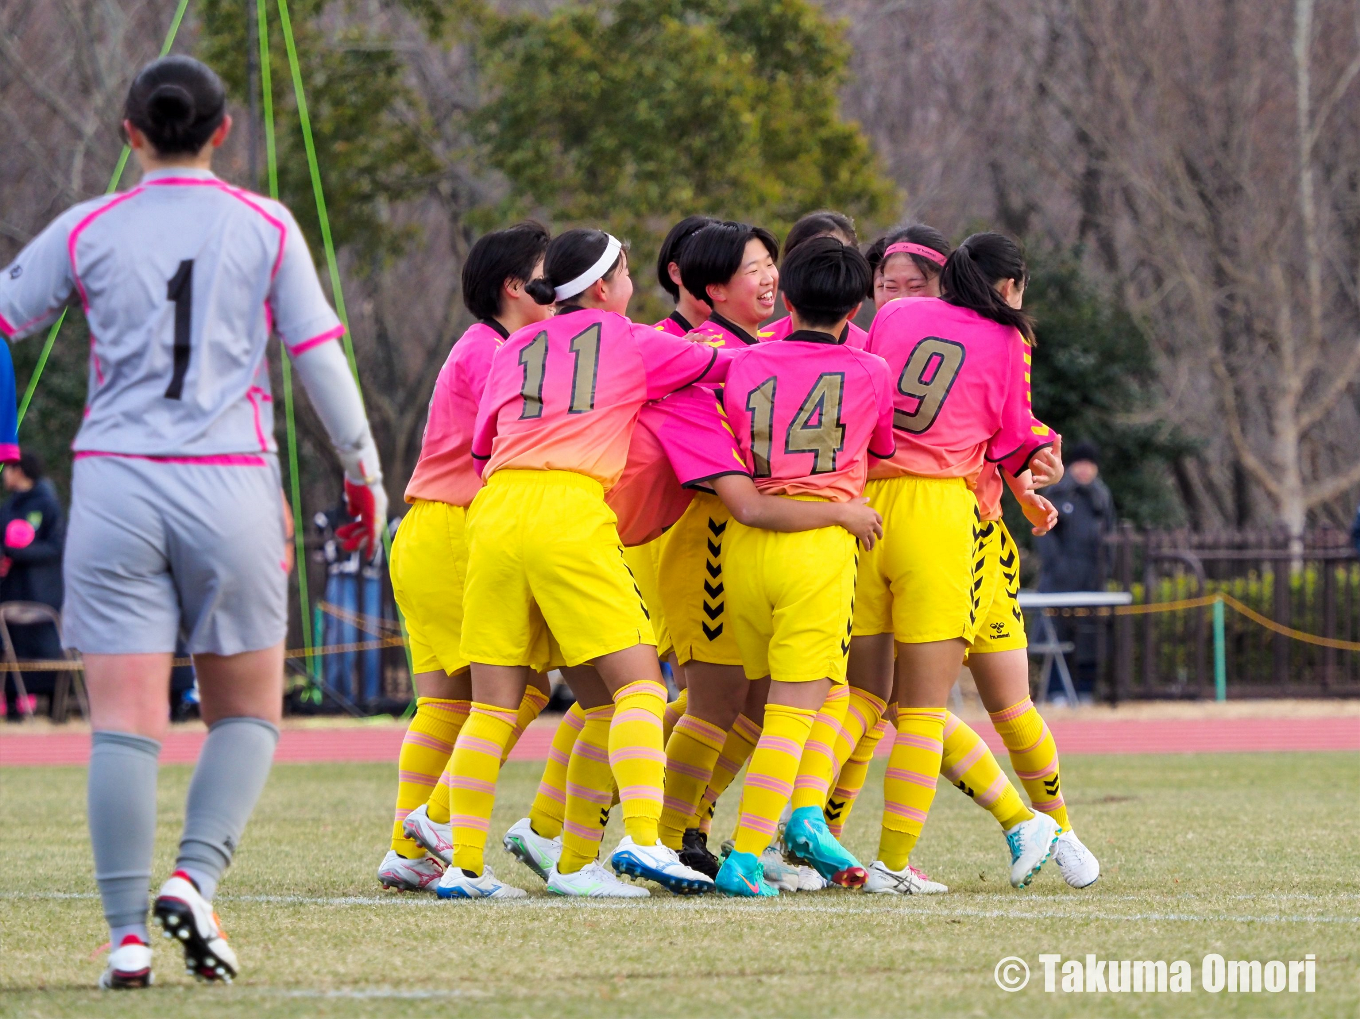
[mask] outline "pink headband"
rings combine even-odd
[[[889,245],[884,252],[884,261],[893,254],[904,253],[920,256],[937,265],[942,266],[946,263],[946,257],[938,251],[920,244],[905,242],[899,242]]]

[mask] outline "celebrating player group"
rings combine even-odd
[[[1069,885],[1090,886],[1100,866],[1071,829],[1052,735],[1030,701],[1017,550],[1000,517],[1007,486],[1038,534],[1057,518],[1038,490],[1062,477],[1060,438],[1030,411],[1032,321],[1022,309],[1028,273],[1018,245],[998,233],[975,233],[953,250],[938,230],[915,224],[860,248],[849,218],[820,211],[799,219],[783,242],[761,227],[691,215],[666,236],[655,269],[676,310],[655,326],[627,318],[633,289],[627,244],[597,228],[550,233],[531,222],[483,235],[464,263],[461,294],[475,320],[442,367],[391,555],[392,588],[408,625],[418,702],[401,750],[391,847],[377,870],[381,884],[459,900],[523,898],[485,862],[500,766],[548,698],[547,671],[561,669],[577,700],[558,726],[534,802],[501,841],[555,895],[645,899],[649,882],[670,893],[763,897],[835,886],[888,895],[947,892],[909,862],[943,774],[1001,824],[1015,887],[1025,886],[1052,856]],[[95,737],[89,776],[89,818],[97,879],[114,946],[101,985],[134,988],[151,982],[150,910],[203,979],[231,979],[239,968],[210,904],[266,778],[278,733],[288,584],[265,345],[276,333],[344,463],[351,546],[374,555],[387,509],[377,455],[332,312],[297,224],[283,205],[223,183],[209,168],[231,125],[220,80],[200,62],[173,56],[144,67],[129,93],[123,127],[145,173],[137,188],[77,205],[52,223],[0,278],[0,329],[11,341],[49,324],[73,294],[83,303],[91,334],[89,402],[77,440],[67,570],[66,640],[84,655]],[[157,768],[171,661],[180,632],[196,660],[209,736],[192,780],[175,870],[150,902]],[[887,725],[894,726],[878,855],[867,867],[838,841]],[[1027,806],[978,735],[945,707],[965,661],[1030,801]],[[736,831],[712,851],[714,806],[744,766]],[[601,855],[605,823],[617,804],[625,836]],[[670,661],[681,694],[668,704],[662,662]],[[851,322],[869,299],[877,310],[868,333]]]

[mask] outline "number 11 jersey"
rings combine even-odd
[[[54,321],[74,290],[82,303],[90,332],[90,364],[86,415],[73,446],[76,452],[199,459],[276,451],[265,349],[272,328],[293,357],[344,333],[322,290],[304,238],[291,214],[279,203],[228,185],[206,170],[175,168],[148,173],[134,189],[81,203],[54,220],[0,275],[0,333],[12,341]]]
[[[574,472],[596,479],[607,492],[624,471],[631,439],[642,405],[698,382],[719,382],[725,377],[730,357],[707,345],[676,338],[651,326],[637,325],[621,314],[569,305],[547,321],[523,327],[511,335],[495,353],[477,415],[471,453],[484,480],[500,469]]]

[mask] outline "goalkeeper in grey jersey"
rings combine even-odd
[[[147,918],[155,823],[157,759],[166,724],[170,669],[177,637],[182,634],[195,661],[209,733],[190,786],[179,856],[154,905],[158,920],[184,947],[188,969],[207,979],[231,979],[238,963],[215,920],[211,901],[266,779],[278,737],[287,615],[287,568],[266,348],[271,331],[279,337],[344,465],[354,544],[373,554],[387,511],[380,466],[362,403],[339,341],[344,331],[324,295],[304,238],[286,207],[222,182],[210,170],[211,156],[230,131],[222,83],[208,67],[187,57],[167,57],[146,66],[130,86],[123,128],[144,172],[136,188],[79,204],[52,222],[0,275],[0,333],[14,341],[51,323],[69,300],[81,301],[92,338],[86,415],[75,441],[72,505],[65,559],[65,640],[83,653],[94,735],[89,770],[89,819],[97,877],[113,948],[101,987],[144,987],[152,980]]]

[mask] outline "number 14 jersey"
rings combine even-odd
[[[818,495],[834,501],[847,501],[863,494],[869,456],[885,460],[894,454],[892,423],[893,404],[887,364],[880,357],[847,346],[828,333],[801,329],[780,340],[748,347],[734,354],[724,390],[724,408],[744,459],[758,488],[773,495]]]
[[[272,328],[293,356],[342,335],[342,329],[321,288],[307,245],[291,214],[282,204],[225,184],[208,171],[177,168],[148,173],[137,187],[79,204],[56,219],[0,275],[0,333],[12,341],[54,321],[74,291],[83,304],[91,341],[87,412],[73,446],[74,450],[160,457],[206,457],[275,451],[266,346]]]

